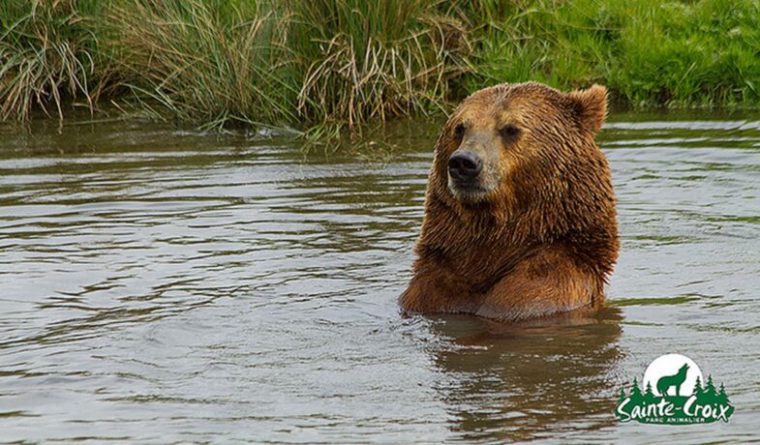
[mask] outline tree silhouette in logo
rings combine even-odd
[[[628,397],[625,392],[625,388],[621,388],[619,397],[618,402],[619,403],[620,403],[624,402],[627,397]]]
[[[698,375],[696,381],[693,391],[693,395],[698,397],[702,394],[703,390],[701,379]]]
[[[643,395],[643,399],[644,403],[648,404],[655,403],[657,399],[657,398],[653,392],[652,388],[651,381],[647,381],[647,383],[645,391]]]
[[[632,406],[641,406],[644,402],[644,396],[641,391],[639,387],[638,382],[636,378],[634,378],[630,387],[629,391],[629,395],[628,397]],[[623,389],[621,390],[621,397],[624,398],[620,401],[625,400]]]
[[[709,375],[703,393],[706,397],[713,399],[717,397],[717,392],[715,387],[713,383],[711,375]]]
[[[725,390],[723,383],[721,383],[719,392],[717,396],[717,401],[719,404],[726,405],[730,404],[730,402],[726,393]]]
[[[711,375],[710,375],[704,388],[698,396],[697,401],[702,404],[728,404],[730,403],[724,389],[721,383],[721,388],[722,392],[720,394],[715,387]]]
[[[636,378],[634,378],[632,384],[630,391],[630,397],[632,400],[637,402],[643,400],[642,394],[638,384],[638,382]]]

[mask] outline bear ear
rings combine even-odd
[[[576,90],[569,93],[577,114],[580,123],[583,128],[595,134],[599,131],[607,115],[607,88],[601,85],[595,84],[587,89],[581,90]]]

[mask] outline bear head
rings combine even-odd
[[[431,247],[448,250],[478,242],[489,243],[505,240],[511,245],[561,242],[575,246],[589,256],[590,261],[611,264],[617,256],[617,225],[614,193],[607,159],[594,141],[605,119],[607,111],[607,92],[603,86],[594,85],[587,89],[564,93],[539,83],[498,84],[479,91],[464,100],[444,125],[436,146],[435,157],[429,180],[426,217],[420,248]]]
[[[466,99],[454,112],[445,126],[437,147],[437,166],[440,178],[446,178],[446,189],[463,207],[477,207],[487,204],[504,210],[518,204],[519,183],[521,179],[532,189],[543,186],[556,187],[556,175],[570,166],[577,157],[588,156],[587,150],[599,150],[592,143],[606,116],[607,104],[605,87],[595,85],[586,90],[563,93],[543,85],[534,83],[504,84],[479,91]]]

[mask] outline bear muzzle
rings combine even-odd
[[[474,180],[481,172],[483,168],[483,161],[480,156],[470,151],[456,150],[450,157],[448,163],[449,174],[455,181],[468,182]]]
[[[491,175],[487,174],[486,162],[481,155],[470,150],[462,149],[457,149],[450,157],[448,163],[448,188],[455,198],[465,203],[476,203],[482,201],[491,189],[488,179]]]

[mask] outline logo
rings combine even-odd
[[[626,394],[625,388],[621,389],[619,402],[615,410],[616,417],[623,422],[636,421],[640,423],[657,424],[702,424],[720,421],[727,422],[734,411],[722,383],[716,388],[711,376],[705,381],[699,368],[693,360],[680,354],[669,354],[658,357],[646,368],[641,387],[635,377]]]

